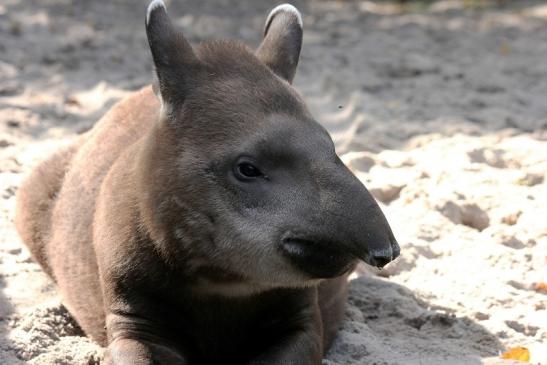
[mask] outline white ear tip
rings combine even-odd
[[[150,18],[150,16],[152,12],[160,7],[166,9],[165,2],[164,4],[163,0],[152,0],[148,6],[146,16],[146,24],[148,25]]]
[[[300,13],[297,9],[297,8],[290,4],[286,3],[278,6],[273,9],[268,16],[265,24],[269,24],[273,17],[280,12],[287,12],[292,14],[296,16],[298,24],[299,24],[300,28],[303,28],[303,22],[302,17]]]

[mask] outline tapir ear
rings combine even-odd
[[[289,4],[284,4],[278,6],[271,11],[266,20],[264,31],[264,38],[256,53],[257,57],[267,65],[276,74],[289,82],[292,82],[298,62],[301,49],[303,30],[302,28],[303,24],[301,15],[295,7]]]
[[[158,83],[155,87],[159,92],[163,101],[169,103],[181,102],[184,101],[185,96],[190,87],[190,76],[195,68],[198,64],[198,60],[191,46],[183,36],[181,32],[175,30],[167,14],[166,7],[162,0],[153,0],[148,7],[146,17],[146,28],[147,36],[152,55]]]

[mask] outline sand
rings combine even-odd
[[[443,1],[427,6],[401,8],[392,4],[363,1],[294,1],[304,14],[305,43],[295,83],[307,100],[314,115],[331,132],[340,155],[379,200],[402,247],[401,257],[383,270],[362,267],[352,282],[345,323],[323,365],[374,364],[502,364],[499,352],[516,345],[530,348],[533,364],[547,364],[547,296],[533,286],[547,279],[547,6],[542,1],[506,1],[503,6],[466,7],[462,1]],[[61,304],[55,286],[30,258],[13,229],[14,195],[22,179],[39,160],[90,127],[115,101],[151,81],[151,65],[144,32],[144,2],[111,1],[5,0],[0,3],[0,364],[99,364],[103,349],[84,337]],[[266,1],[174,1],[169,2],[174,21],[192,42],[221,37],[239,38],[256,47],[264,18],[273,5]]]

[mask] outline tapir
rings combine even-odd
[[[171,24],[163,1],[153,0],[148,7],[145,26],[154,66],[154,82],[117,103],[93,128],[37,166],[18,190],[15,222],[20,236],[37,262],[58,286],[64,305],[85,333],[106,348],[104,365],[185,364],[320,364],[342,322],[348,285],[347,278],[360,260],[381,268],[400,254],[400,249],[382,211],[369,192],[337,156],[331,137],[310,113],[303,99],[291,85],[299,59],[303,34],[301,14],[289,4],[277,6],[266,19],[263,40],[256,50],[232,40],[208,41],[193,48],[180,31]]]

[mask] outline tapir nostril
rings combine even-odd
[[[373,256],[371,260],[372,262],[371,264],[379,268],[382,268],[390,262],[392,261],[392,257],[380,256]]]
[[[399,249],[397,244],[392,244],[388,249],[374,250],[370,251],[367,260],[365,260],[369,265],[379,267],[377,268],[382,268],[394,259],[399,253]]]

